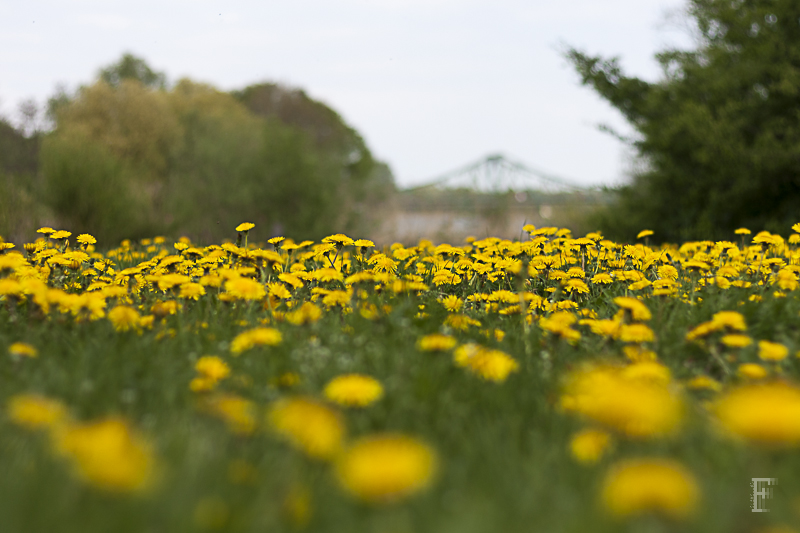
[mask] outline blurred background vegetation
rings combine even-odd
[[[20,105],[21,120],[14,126],[7,120],[0,120],[0,234],[8,240],[27,241],[39,225],[51,225],[92,234],[106,244],[158,234],[185,235],[204,243],[231,237],[232,228],[247,219],[261,228],[261,236],[286,234],[298,239],[317,239],[334,232],[363,233],[374,221],[396,186],[388,166],[375,160],[359,134],[329,107],[308,97],[304,92],[274,84],[257,84],[229,94],[185,78],[168,87],[166,75],[152,70],[144,61],[127,53],[116,63],[100,70],[96,81],[70,94],[60,89],[42,110],[31,100]]]

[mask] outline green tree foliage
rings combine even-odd
[[[186,79],[167,89],[153,81],[152,70],[141,60],[125,56],[120,62],[100,71],[100,80],[70,96],[63,92],[49,106],[55,128],[47,136],[41,152],[44,198],[57,216],[75,228],[111,241],[156,232],[187,236],[207,241],[223,239],[244,219],[258,224],[264,233],[283,234],[296,238],[318,239],[329,233],[362,231],[380,199],[394,184],[387,166],[376,163],[360,136],[327,107],[306,97],[301,91],[280,90],[301,102],[293,107],[279,106],[268,112],[247,103],[261,93],[251,88],[235,95]]]
[[[659,239],[675,241],[694,238],[731,238],[733,229],[742,226],[782,232],[797,221],[800,202],[800,3],[793,0],[689,0],[687,15],[697,27],[697,50],[666,50],[656,56],[664,72],[657,84],[624,75],[618,58],[606,59],[571,49],[566,53],[586,84],[620,111],[638,134],[630,142],[639,154],[643,169],[635,173],[630,184],[619,189],[616,204],[602,213],[599,222],[612,237],[631,239],[641,228],[653,229]]]
[[[325,190],[340,206],[340,215],[333,224],[343,231],[362,231],[374,223],[379,211],[376,207],[383,203],[395,190],[394,182],[388,167],[374,159],[361,136],[334,111],[323,103],[313,100],[302,90],[288,88],[278,84],[260,83],[232,93],[257,116],[273,119],[304,132],[310,141],[309,147],[317,154],[316,165],[329,170],[338,169],[338,173],[325,180]]]
[[[36,179],[39,167],[38,158],[40,135],[36,133],[28,136],[0,117],[0,234],[1,238],[18,240],[30,232],[41,217],[45,216],[35,199]]]
[[[104,144],[80,131],[73,131],[50,136],[45,139],[42,151],[42,170],[47,179],[43,198],[59,217],[59,222],[74,232],[93,234],[103,242],[118,242],[124,238],[136,238],[151,234],[154,229],[153,222],[149,216],[149,200],[137,186],[138,181],[133,170]]]
[[[166,74],[152,70],[148,64],[142,59],[136,57],[129,53],[125,53],[120,60],[116,63],[104,68],[99,71],[99,79],[114,87],[118,87],[124,80],[131,80],[136,81],[146,87],[156,89],[164,89],[166,86]]]
[[[115,243],[124,238],[134,238],[167,228],[162,214],[163,190],[169,178],[173,159],[182,138],[180,125],[169,105],[166,93],[149,89],[137,81],[124,79],[116,88],[101,80],[81,89],[75,97],[59,106],[55,116],[55,129],[45,138],[41,153],[43,182],[42,198],[64,224],[76,230],[92,233],[106,242]]]

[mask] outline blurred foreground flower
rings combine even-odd
[[[358,440],[344,452],[337,462],[336,471],[339,481],[347,491],[363,500],[373,503],[387,503],[415,493],[427,487],[434,478],[437,468],[437,459],[433,449],[420,441],[405,435],[384,434],[366,437]]]
[[[435,333],[421,337],[417,342],[417,349],[424,351],[446,351],[454,348],[457,344],[457,340],[452,336]]]
[[[574,458],[581,463],[588,464],[596,463],[611,445],[611,435],[605,431],[594,429],[586,429],[574,435],[570,443],[570,450]]]
[[[326,460],[331,459],[340,451],[345,431],[345,427],[340,415],[329,407],[311,398],[300,397],[279,400],[273,403],[268,413],[268,420],[271,427],[279,434],[285,438],[296,448],[313,458]]]
[[[233,355],[237,355],[256,346],[274,346],[280,344],[282,337],[281,332],[273,328],[259,327],[241,333],[232,340],[230,348]]]
[[[620,517],[626,517],[651,512],[659,513],[674,519],[685,519],[694,511],[700,496],[699,488],[692,474],[677,462],[666,459],[633,459],[617,463],[607,474],[603,483],[602,498],[604,505],[611,514]]]
[[[561,400],[561,407],[619,431],[631,437],[649,438],[667,435],[676,431],[683,418],[683,401],[670,382],[668,371],[660,364],[648,362],[621,367],[601,366],[580,370],[570,375]]]
[[[66,421],[68,417],[68,411],[65,405],[59,401],[33,394],[22,394],[11,397],[7,408],[10,419],[18,425],[31,429],[51,429],[58,424]]]
[[[13,356],[18,356],[34,358],[38,357],[38,352],[35,347],[29,344],[20,342],[16,342],[9,346],[8,353]]]
[[[781,382],[771,382],[744,385],[727,392],[714,403],[712,409],[722,427],[730,434],[758,444],[787,445],[795,446],[800,444],[800,388],[792,384]]]
[[[458,366],[467,368],[471,372],[488,381],[501,382],[505,381],[509,374],[518,370],[519,366],[516,360],[499,350],[489,349],[476,344],[470,343],[461,346],[454,351],[454,361]]]
[[[123,420],[118,418],[109,418],[104,420],[66,426],[54,435],[54,442],[57,451],[71,460],[79,477],[100,488],[113,491],[126,492],[143,490],[153,481],[154,469],[154,459],[150,444]]]
[[[256,427],[255,406],[252,402],[236,395],[232,394],[224,394],[206,399],[200,407],[210,414],[223,420],[231,432],[240,435],[249,435],[253,433]]]

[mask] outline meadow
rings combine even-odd
[[[370,241],[337,234],[316,242],[274,238],[257,246],[259,228],[245,222],[231,231],[232,242],[208,246],[160,237],[106,247],[90,235],[42,227],[35,242],[0,245],[0,532],[27,532],[359,531],[379,533],[652,531],[789,532],[800,523],[800,281],[800,223],[788,237],[741,228],[727,240],[651,246],[647,230],[633,244],[615,243],[594,232],[577,238],[563,228],[526,226],[524,241],[468,238],[465,243],[376,246]],[[771,497],[758,503],[771,512],[752,512],[752,478],[776,478]]]

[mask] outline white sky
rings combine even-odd
[[[334,108],[361,133],[375,155],[390,165],[400,186],[416,184],[497,151],[580,184],[609,184],[623,180],[626,159],[624,145],[596,128],[601,121],[630,132],[620,115],[585,86],[558,50],[563,43],[606,56],[620,55],[627,72],[653,81],[660,75],[653,54],[669,45],[691,46],[690,38],[674,24],[666,24],[667,14],[683,8],[684,0],[359,0],[137,0],[0,0],[0,112],[13,118],[19,101],[32,96],[42,103],[60,82],[72,89],[93,80],[98,69],[115,61],[127,50],[167,74],[170,82],[185,76],[229,90],[262,81],[278,81],[297,87]]]

